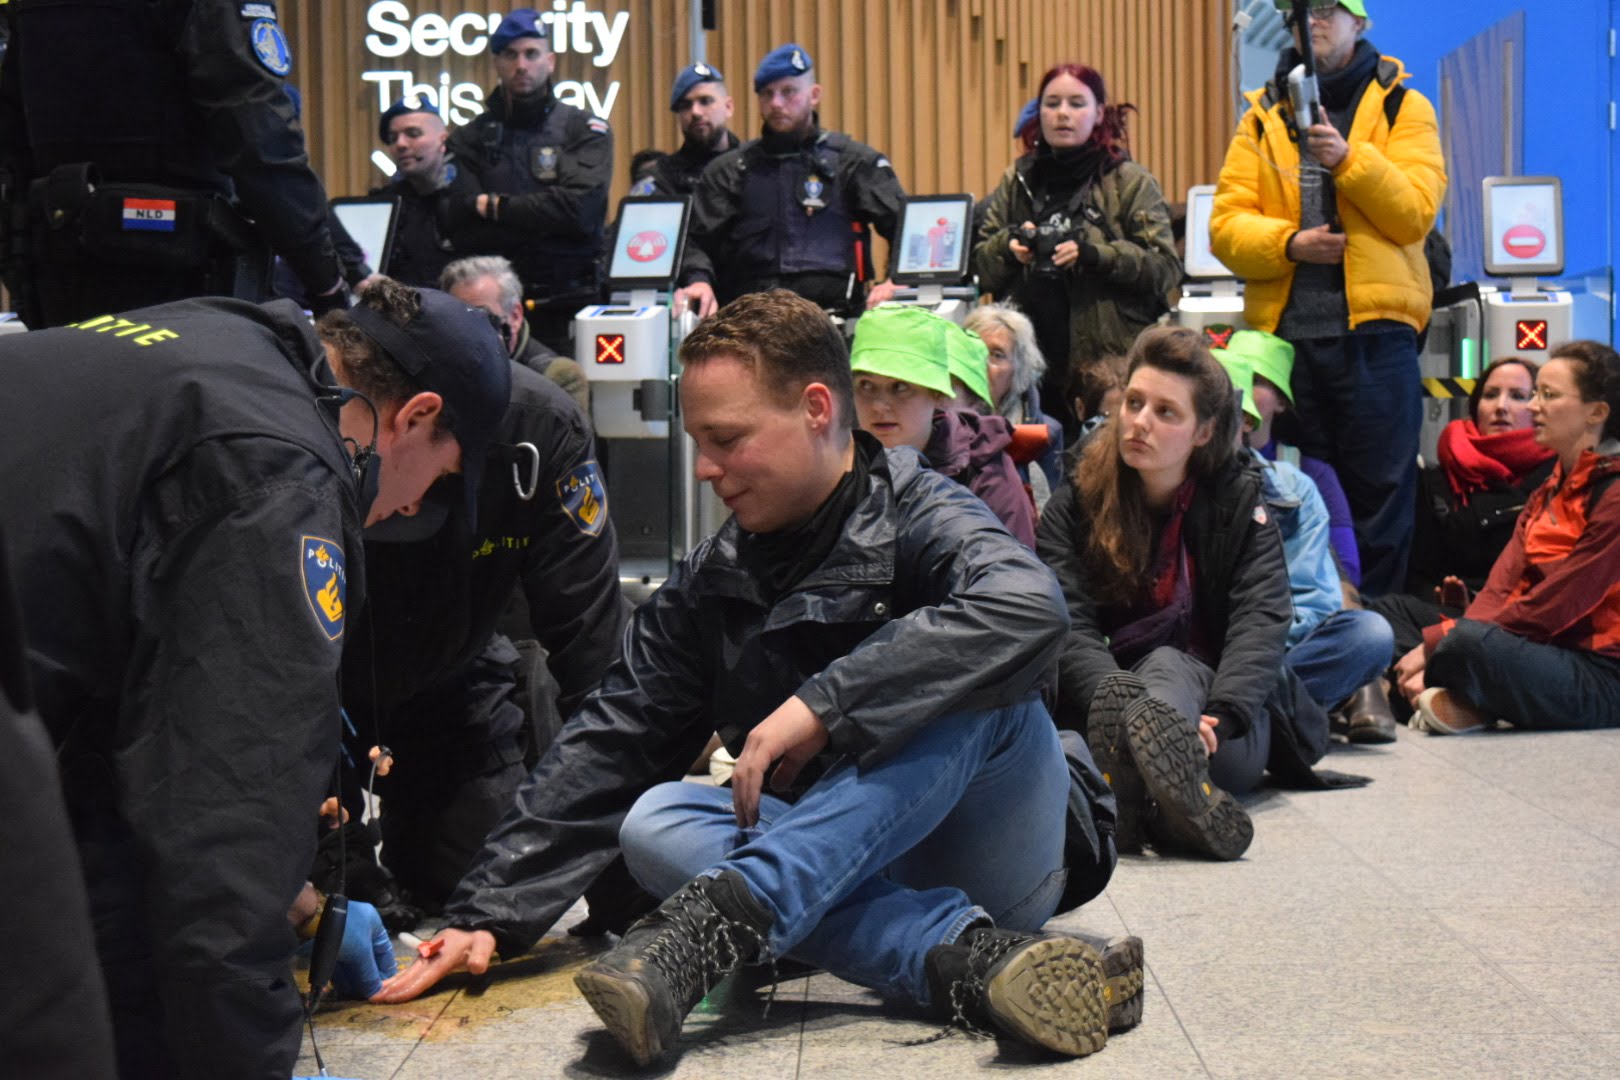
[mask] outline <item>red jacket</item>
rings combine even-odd
[[[1596,451],[1583,452],[1566,481],[1560,464],[1546,482],[1532,494],[1518,520],[1513,537],[1493,567],[1487,583],[1465,612],[1464,618],[1490,622],[1533,641],[1620,658],[1620,485],[1620,445],[1610,440]],[[1452,626],[1450,619],[1425,631],[1426,651],[1430,653]]]

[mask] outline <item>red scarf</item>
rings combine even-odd
[[[1471,493],[1519,484],[1525,476],[1554,456],[1553,451],[1535,442],[1533,429],[1527,428],[1494,435],[1482,435],[1471,418],[1450,422],[1443,430],[1438,443],[1438,455],[1445,477],[1461,505],[1467,505]]]

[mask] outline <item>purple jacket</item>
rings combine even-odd
[[[934,470],[964,485],[986,503],[1014,537],[1033,550],[1035,541],[1035,522],[1033,501],[1006,450],[1011,441],[1011,427],[1005,417],[953,410],[935,410],[931,437],[923,455]]]

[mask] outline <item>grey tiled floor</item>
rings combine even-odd
[[[1620,1077],[1620,732],[1435,738],[1403,731],[1394,748],[1336,750],[1325,765],[1376,778],[1366,789],[1318,793],[1260,793],[1251,802],[1258,837],[1243,862],[1219,865],[1146,857],[1123,860],[1105,897],[1053,924],[1141,935],[1150,967],[1144,1023],[1087,1060],[1052,1063],[1010,1044],[957,1036],[917,1046],[903,1045],[939,1030],[929,1019],[887,1008],[868,992],[823,974],[782,983],[765,1018],[765,989],[726,984],[688,1020],[675,1077],[932,1077],[1004,1069],[1127,1078]],[[588,955],[579,943],[554,938],[479,994],[462,984],[402,1007],[337,1007],[323,1012],[317,1032],[331,1075],[358,1078],[616,1077],[631,1070],[571,986],[571,973]],[[307,1041],[300,1073],[314,1072]]]

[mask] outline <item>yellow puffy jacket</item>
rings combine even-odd
[[[1347,139],[1351,151],[1333,172],[1340,221],[1347,238],[1344,266],[1351,329],[1371,320],[1394,320],[1421,330],[1428,322],[1433,299],[1423,242],[1433,226],[1447,183],[1434,106],[1418,92],[1401,88],[1394,124],[1386,116],[1386,99],[1409,76],[1398,60],[1384,56],[1356,111]],[[1252,106],[1240,121],[1220,173],[1211,221],[1212,248],[1222,262],[1245,281],[1245,319],[1252,328],[1274,333],[1291,292],[1295,264],[1286,254],[1287,243],[1300,227],[1299,156],[1288,99],[1269,86],[1246,95]]]

